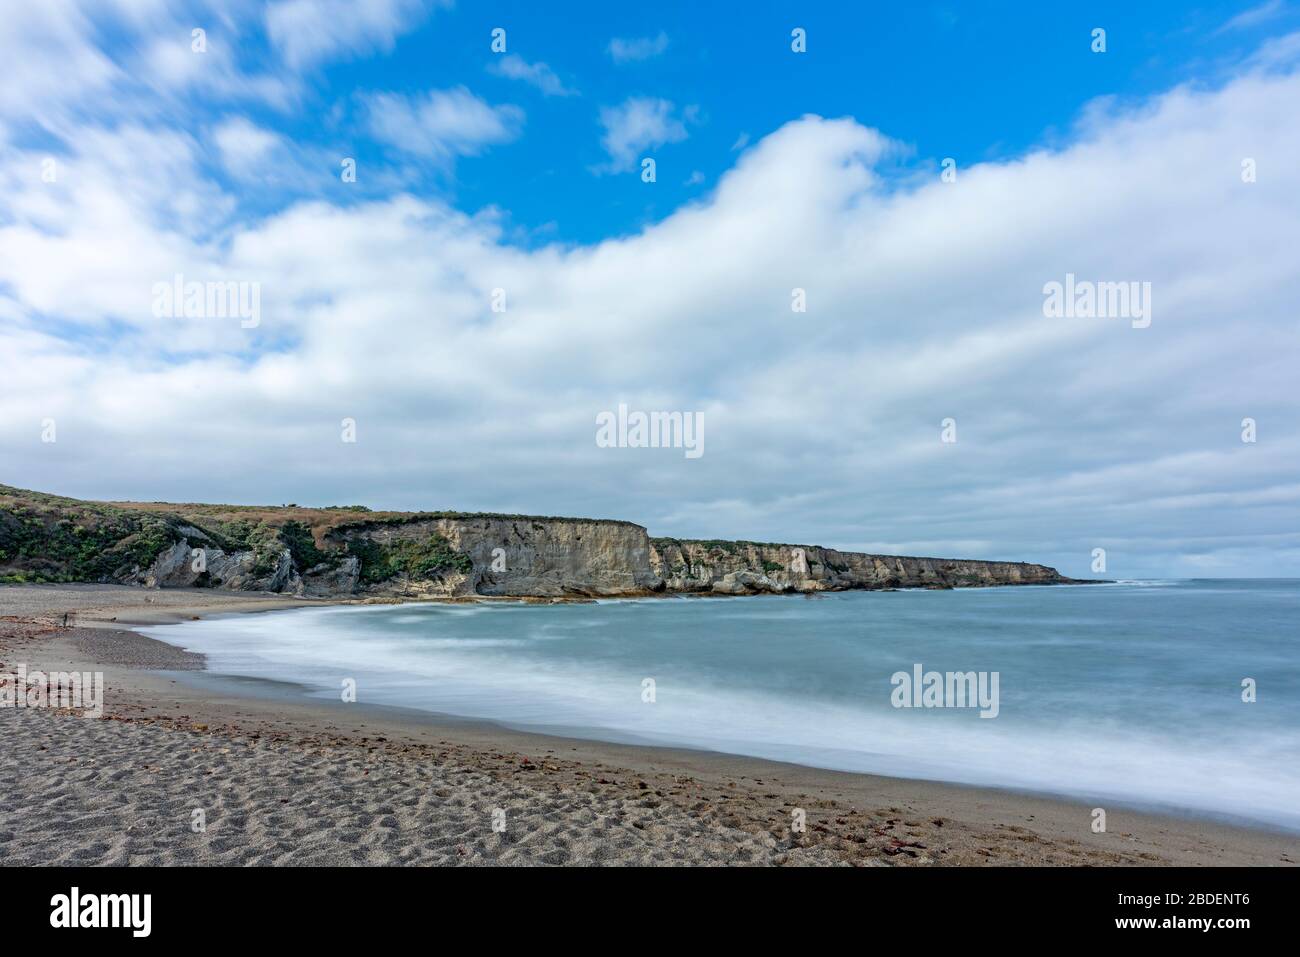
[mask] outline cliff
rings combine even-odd
[[[806,592],[860,589],[975,587],[1014,584],[1056,584],[1073,582],[1047,566],[1026,563],[873,555],[817,547],[721,541],[687,541],[651,538],[653,571],[671,592],[738,594],[761,592]]]
[[[1051,568],[1036,564],[872,555],[811,546],[651,538],[644,527],[623,521],[445,512],[373,512],[361,506],[324,509],[84,501],[0,486],[0,581],[91,581],[162,587],[205,587],[326,597],[358,596],[428,598],[487,596],[553,598],[605,597],[684,593],[729,595],[923,587],[942,588],[1071,582]]]

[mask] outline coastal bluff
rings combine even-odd
[[[327,598],[502,598],[569,599],[685,594],[729,595],[803,593],[857,589],[948,588],[1074,582],[1049,567],[1033,563],[874,555],[803,545],[651,537],[642,525],[616,520],[447,512],[375,512],[360,506],[319,508],[85,501],[0,485],[0,582],[101,582],[160,588],[197,587]]]

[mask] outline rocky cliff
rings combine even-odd
[[[873,555],[818,547],[722,541],[685,541],[661,538],[652,540],[651,568],[671,592],[727,594],[805,592],[863,589],[972,587],[1014,584],[1056,584],[1072,582],[1050,567],[1026,563]]]
[[[0,486],[0,581],[99,581],[159,587],[202,587],[328,597],[466,598],[476,596],[570,598],[689,593],[729,595],[923,587],[942,588],[1071,582],[1049,567],[1034,564],[871,555],[811,546],[650,538],[645,527],[622,521],[441,512],[419,513],[372,512],[362,507],[318,509],[82,501]]]

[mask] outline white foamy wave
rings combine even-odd
[[[738,660],[709,658],[709,638],[728,620],[747,637],[761,618],[777,627],[792,656],[768,668],[796,667],[812,647],[813,631],[803,623],[787,634],[786,613],[752,614],[728,603],[699,616],[665,608],[617,612],[586,606],[531,607],[527,614],[499,606],[470,625],[422,608],[322,608],[140,629],[148,635],[206,654],[212,671],[304,682],[333,697],[343,676],[356,679],[361,702],[389,704],[595,738],[701,748],[830,768],[1063,794],[1089,801],[1167,806],[1258,820],[1300,830],[1294,795],[1300,793],[1300,736],[1292,726],[1260,725],[1248,734],[1159,733],[1095,711],[1105,686],[1062,686],[1048,711],[1005,710],[998,720],[981,720],[975,711],[893,709],[886,684],[847,699],[818,695],[768,672],[727,681]],[[662,652],[659,629],[684,629],[700,653],[686,662]],[[580,633],[587,653],[548,650]],[[624,647],[639,640],[643,662],[661,662],[634,667]],[[1087,647],[1082,640],[1055,636],[1052,648]],[[654,702],[642,700],[646,678],[654,679]],[[1027,639],[1016,646],[1022,655],[1042,653]],[[763,649],[746,644],[747,661]],[[755,686],[760,678],[781,687]]]

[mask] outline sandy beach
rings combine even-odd
[[[1109,809],[1106,833],[1092,833],[1090,807],[1048,797],[816,769],[715,753],[611,744],[546,736],[398,709],[294,699],[290,690],[204,680],[202,658],[132,632],[132,626],[317,604],[272,596],[90,585],[0,587],[0,674],[18,668],[105,673],[104,713],[98,719],[51,709],[1,708],[0,860],[8,864],[278,864],[975,865],[1292,865],[1300,860],[1300,836],[1187,818]],[[791,829],[801,810],[806,830]]]

